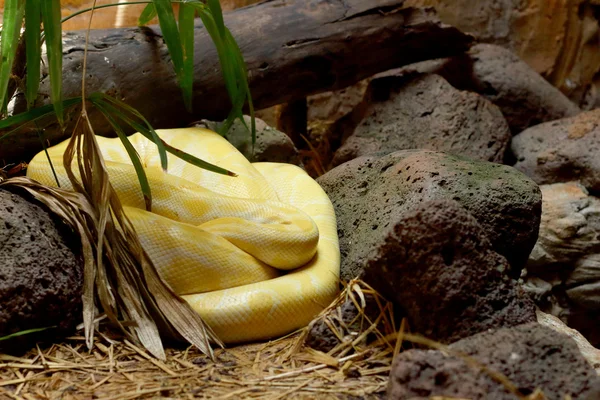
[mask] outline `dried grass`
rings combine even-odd
[[[371,288],[357,281],[351,283],[335,302],[316,319],[328,320],[340,335],[339,345],[326,354],[301,345],[309,328],[277,340],[215,350],[215,361],[192,347],[185,349],[166,348],[166,361],[160,361],[126,339],[115,330],[101,329],[92,349],[88,352],[82,332],[43,349],[36,348],[20,358],[0,354],[0,399],[140,399],[144,398],[279,399],[313,399],[376,398],[385,390],[394,352],[394,344],[387,341],[385,332],[378,331],[380,326],[392,326],[378,323],[391,317],[391,306],[378,295],[373,298],[378,302],[380,314],[375,321],[369,321],[367,316],[359,311],[362,329],[354,332],[336,318],[340,306],[348,298],[358,302],[362,311],[364,295],[376,293]],[[367,335],[378,338],[370,343],[366,342]]]

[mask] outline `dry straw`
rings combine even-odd
[[[0,399],[139,399],[143,398],[278,399],[304,399],[377,398],[385,391],[394,351],[394,344],[385,338],[394,336],[381,329],[394,326],[381,321],[391,321],[391,306],[372,289],[360,281],[352,281],[335,302],[314,321],[328,321],[340,337],[339,344],[327,354],[302,345],[310,327],[286,337],[265,343],[248,344],[215,351],[215,361],[193,347],[182,349],[166,348],[166,361],[158,360],[114,330],[100,329],[91,352],[86,348],[84,336],[79,334],[43,349],[37,348],[21,357],[0,355]],[[341,307],[347,300],[359,305],[355,321],[344,323],[339,317]],[[363,313],[366,299],[376,303],[380,313],[371,319]],[[350,326],[361,328],[353,332]],[[375,339],[367,343],[367,337]]]

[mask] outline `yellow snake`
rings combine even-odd
[[[193,307],[225,343],[232,343],[267,339],[283,335],[304,326],[334,299],[338,290],[340,259],[335,214],[331,202],[321,187],[300,168],[289,164],[273,163],[251,163],[228,142],[215,132],[199,128],[157,130],[160,137],[172,146],[236,173],[237,177],[225,176],[196,167],[173,156],[169,157],[168,174],[162,170],[156,146],[138,133],[129,137],[145,168],[152,192],[152,212],[147,212],[135,172],[128,155],[118,138],[97,138],[105,160],[111,182],[139,236],[142,244],[166,282]],[[40,152],[31,161],[27,173],[29,177],[47,185],[56,185],[45,154]],[[66,141],[48,149],[62,187],[71,187],[62,164],[62,156],[67,145]]]

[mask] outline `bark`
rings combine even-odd
[[[403,0],[268,0],[225,14],[225,22],[238,42],[247,63],[252,96],[257,109],[293,101],[315,93],[340,89],[379,72],[424,60],[449,56],[466,51],[473,38],[452,27],[441,24],[431,9],[403,8]],[[198,21],[195,37],[195,72],[193,113],[186,113],[167,50],[158,27],[92,30],[89,44],[86,93],[101,91],[119,98],[140,111],[157,128],[181,127],[201,118],[222,119],[228,114],[230,104],[219,67],[215,47]],[[81,76],[85,31],[65,33],[63,76],[65,98],[79,96],[81,92]],[[26,160],[41,149],[37,133],[30,128],[24,129],[0,143],[0,160],[9,161]],[[76,113],[72,113],[64,133],[53,120],[41,122],[47,140],[53,144],[68,137]],[[97,134],[111,135],[111,129],[101,115],[92,109],[89,113]],[[49,93],[49,81],[47,77],[41,81],[41,93]],[[17,97],[16,110],[24,109],[25,98]],[[38,105],[48,103],[46,94]]]

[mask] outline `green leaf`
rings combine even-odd
[[[15,115],[2,120],[0,120],[0,129],[4,129],[15,125],[19,125],[12,130],[3,134],[0,138],[0,142],[18,131],[24,127],[29,123],[34,122],[49,115],[54,114],[54,105],[45,105],[45,106],[34,108],[26,112]],[[63,108],[67,108],[72,106],[81,102],[81,97],[63,100],[62,105]]]
[[[41,44],[40,37],[41,31],[40,27],[41,23],[41,7],[40,0],[27,0],[25,8],[26,17],[25,20],[26,59],[27,68],[26,83],[26,97],[28,109],[31,109],[37,97],[39,88],[40,78],[41,48]]]
[[[144,26],[148,24],[151,20],[157,16],[157,12],[154,3],[148,3],[142,12],[138,20],[138,26]]]
[[[176,21],[172,8],[170,0],[153,0],[157,13],[162,34],[170,54],[178,79],[180,79],[183,68],[183,52]]]
[[[156,144],[159,154],[163,171],[167,171],[168,167],[168,161],[165,148],[162,141],[149,122],[145,119],[141,113],[124,102],[102,93],[94,93],[88,98],[93,102],[99,99],[107,102],[112,103],[114,109],[119,113],[122,120],[130,124],[135,129],[140,132],[145,132],[149,135],[147,137]],[[142,124],[137,124],[137,128],[127,121],[132,119],[126,116],[123,111],[130,113],[139,120],[142,121]]]
[[[253,151],[256,140],[256,134],[255,113],[251,94],[247,77],[248,76],[247,69],[241,50],[238,45],[230,31],[226,28],[226,33],[227,39],[236,56],[238,60],[238,64],[240,72],[240,77],[241,85],[245,93],[248,103],[249,110],[251,119],[251,132]],[[241,122],[244,122],[243,117]]]
[[[10,79],[19,39],[20,35],[20,29],[22,25],[25,6],[25,0],[6,0],[4,5],[3,24],[1,36],[1,47],[0,51],[1,55],[0,74],[0,107],[5,108],[9,99],[6,98],[8,85]]]
[[[119,124],[110,111],[106,108],[102,102],[94,102],[95,106],[99,109],[117,134],[124,146],[131,160],[137,175],[143,195],[146,208],[147,211],[151,211],[152,199],[150,186],[144,169],[142,163],[136,150],[128,139],[127,136]]]
[[[187,3],[181,3],[179,7],[179,33],[181,41],[183,56],[183,64],[179,83],[183,93],[184,103],[188,112],[192,112],[192,102],[194,71],[194,24],[195,8]]]
[[[224,25],[220,6],[209,0],[209,7],[193,3],[196,7],[204,25],[216,46],[226,87],[232,104],[232,108],[227,118],[220,128],[218,133],[225,135],[236,118],[241,120],[244,125],[243,112],[243,107],[247,98],[251,117],[252,144],[254,148],[256,137],[254,111],[247,79],[247,70],[240,50],[231,33]]]
[[[142,116],[143,123],[141,123],[132,118],[114,105],[107,102],[108,96],[104,99],[96,99],[92,102],[95,104],[98,102],[108,111],[116,115],[126,123],[130,125],[134,129],[139,132],[148,139],[161,146],[168,152],[198,167],[214,172],[230,176],[237,176],[235,173],[207,162],[187,153],[184,152],[170,145],[159,138],[157,139],[152,135],[148,128],[149,124]]]
[[[42,331],[54,328],[57,326],[49,326],[51,327],[36,328],[17,332],[6,336],[0,337],[0,341],[3,341],[11,339],[17,337]]]
[[[62,126],[64,122],[63,116],[62,99],[62,59],[63,61],[62,49],[61,9],[60,0],[43,0],[41,3],[41,10],[46,42],[48,59],[48,64],[51,86],[51,98],[58,121]]]
[[[225,26],[221,8],[219,0],[207,0],[207,4],[212,14],[217,28],[221,37],[225,37]]]

